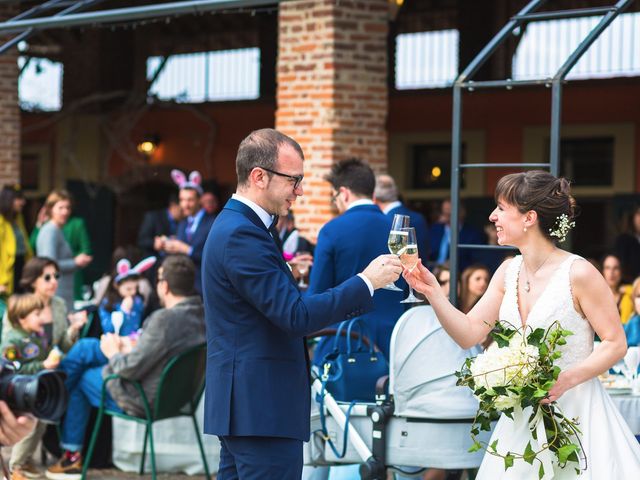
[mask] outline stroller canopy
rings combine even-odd
[[[455,370],[460,370],[466,358],[477,355],[481,351],[477,346],[467,351],[457,345],[442,328],[431,306],[418,306],[410,309],[399,318],[392,335],[390,353],[390,393],[394,395],[395,407],[394,415],[408,417],[447,419],[474,418],[479,404],[469,388],[456,386]]]

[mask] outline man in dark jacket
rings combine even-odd
[[[91,406],[98,407],[104,377],[114,373],[126,379],[140,382],[150,404],[154,403],[161,372],[172,357],[205,342],[204,311],[201,299],[193,291],[195,268],[193,262],[183,254],[166,257],[158,272],[157,292],[164,308],[156,311],[146,320],[144,330],[134,345],[128,338],[110,334],[104,335],[101,340],[86,338],[77,343],[61,363],[60,368],[67,373],[66,385],[70,395],[68,411],[63,424],[61,445],[65,451],[61,459],[46,471],[47,478],[56,479],[80,478],[82,467],[81,450]],[[118,379],[108,383],[108,393],[105,402],[108,409],[139,416],[144,414],[141,398],[131,383]]]
[[[144,251],[145,255],[164,256],[162,238],[175,236],[177,232],[177,227],[182,218],[182,211],[180,207],[177,195],[173,194],[169,197],[168,207],[159,210],[155,210],[145,213],[138,233],[137,246]]]

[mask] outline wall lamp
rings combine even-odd
[[[157,149],[160,143],[160,139],[158,135],[147,135],[139,144],[138,142],[137,148],[138,152],[145,156],[150,157]]]

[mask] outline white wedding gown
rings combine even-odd
[[[640,446],[609,396],[596,377],[564,393],[557,403],[566,417],[578,419],[582,433],[581,440],[587,468],[578,476],[574,468],[576,462],[569,462],[563,470],[555,462],[556,456],[547,450],[539,457],[544,461],[545,479],[588,479],[592,480],[613,479],[640,479]],[[580,257],[573,255],[566,259],[553,274],[543,292],[531,310],[527,320],[527,328],[548,328],[556,319],[563,328],[574,333],[567,338],[567,344],[561,347],[562,356],[556,364],[564,370],[584,360],[593,350],[594,332],[589,323],[575,310],[572,296],[569,273],[573,261]],[[530,440],[535,451],[539,449],[532,438],[527,424],[531,411],[530,406],[523,412],[514,412],[514,421],[502,414],[492,435],[491,443],[498,438],[498,452],[503,455],[509,451],[522,453]],[[486,453],[477,477],[481,480],[510,479],[519,480],[538,479],[539,462],[534,461],[533,466],[519,459],[505,472],[503,458]],[[500,320],[505,320],[516,326],[522,325],[518,304],[517,284],[523,257],[517,256],[512,260],[505,273],[505,293],[500,309]]]

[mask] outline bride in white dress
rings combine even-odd
[[[483,340],[497,321],[502,320],[527,328],[547,328],[555,321],[574,333],[560,349],[562,356],[556,363],[562,370],[545,403],[556,402],[566,417],[578,417],[582,447],[582,470],[579,477],[575,470],[576,464],[571,462],[562,470],[555,461],[556,457],[547,451],[539,458],[544,462],[545,478],[564,479],[623,479],[640,478],[640,446],[597,378],[623,357],[626,351],[626,342],[619,315],[611,292],[601,275],[588,261],[557,248],[552,232],[559,232],[559,220],[564,213],[570,222],[574,215],[575,203],[569,192],[569,183],[542,170],[506,175],[498,183],[495,194],[497,206],[488,219],[496,225],[499,244],[517,247],[522,254],[504,262],[496,272],[485,294],[467,315],[454,308],[442,292],[434,276],[421,265],[410,273],[405,271],[404,276],[413,288],[426,295],[446,331],[462,348],[469,348]],[[528,425],[529,414],[527,410],[511,419],[502,414],[493,433],[492,440],[499,439],[498,453],[523,452],[531,436]],[[507,478],[521,480],[538,478],[538,464],[530,465],[520,460],[505,472],[503,458],[486,453],[476,479],[490,480]],[[594,330],[600,338],[600,344],[594,349]]]

